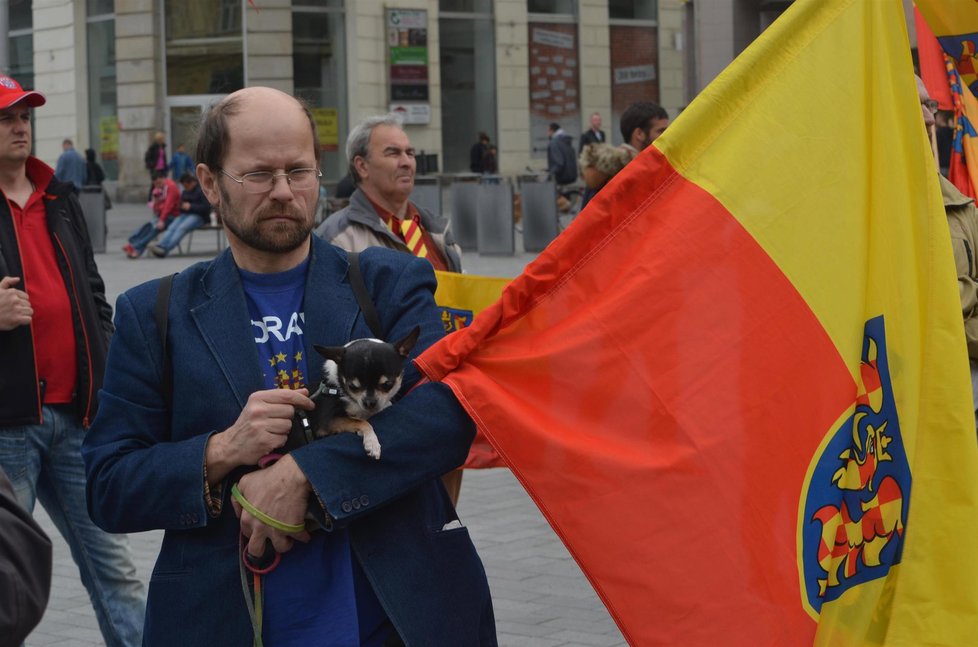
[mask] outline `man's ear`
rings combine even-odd
[[[356,156],[353,161],[353,165],[357,172],[360,181],[366,178],[367,173],[366,172],[367,166],[365,158],[362,156]]]
[[[215,173],[210,167],[203,163],[199,163],[196,168],[198,181],[205,196],[214,209],[217,210],[220,204],[221,193],[217,184],[219,180],[218,173]]]

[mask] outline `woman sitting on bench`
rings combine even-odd
[[[188,172],[181,176],[180,181],[184,189],[180,198],[180,214],[168,228],[159,242],[149,244],[148,248],[155,257],[165,257],[180,241],[186,234],[208,222],[212,208],[202,191],[196,178]]]

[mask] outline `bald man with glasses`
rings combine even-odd
[[[475,428],[449,389],[437,383],[422,384],[412,365],[403,376],[402,398],[370,420],[385,449],[380,461],[367,457],[354,433],[317,439],[281,457],[274,455],[287,439],[296,412],[313,408],[308,391],[320,383],[324,369],[313,346],[340,346],[355,338],[374,336],[357,305],[347,253],[312,235],[319,192],[319,145],[310,111],[295,98],[271,88],[251,87],[233,93],[212,107],[202,123],[195,159],[201,187],[223,222],[229,247],[213,261],[197,264],[175,275],[169,297],[161,302],[159,280],[133,288],[118,298],[116,335],[109,353],[102,407],[83,448],[89,478],[88,505],[97,524],[110,531],[166,530],[151,583],[145,625],[145,644],[195,646],[252,644],[257,638],[277,647],[316,645],[391,647],[398,645],[496,646],[492,605],[485,573],[468,533],[436,479],[464,462]],[[387,339],[398,339],[420,325],[414,356],[445,334],[433,296],[436,281],[429,261],[380,247],[359,253],[359,269]],[[157,321],[166,318],[165,345]]]

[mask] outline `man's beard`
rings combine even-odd
[[[218,187],[221,195],[221,207],[217,211],[225,226],[242,242],[257,251],[275,253],[286,253],[295,250],[307,241],[313,228],[313,220],[307,217],[294,205],[272,206],[263,207],[252,214],[250,222],[244,223],[231,203],[230,197],[224,186],[219,183]],[[290,218],[290,222],[281,222],[263,227],[262,224],[269,216],[283,214]]]

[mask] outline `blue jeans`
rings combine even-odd
[[[0,465],[12,482],[19,504],[32,513],[38,498],[69,546],[73,558],[79,569],[82,582],[89,594],[103,638],[108,647],[141,645],[146,599],[145,588],[137,576],[126,535],[109,534],[94,525],[87,512],[85,468],[81,454],[81,444],[85,432],[72,405],[43,406],[43,422],[39,425],[0,427]]]
[[[199,227],[204,223],[204,219],[196,213],[185,213],[177,217],[168,227],[158,245],[167,252],[168,252],[178,245],[180,240],[189,232]]]
[[[148,244],[154,240],[161,232],[156,227],[157,220],[155,219],[140,226],[128,239],[129,243],[139,252],[142,253]],[[168,220],[168,227],[172,220]]]

